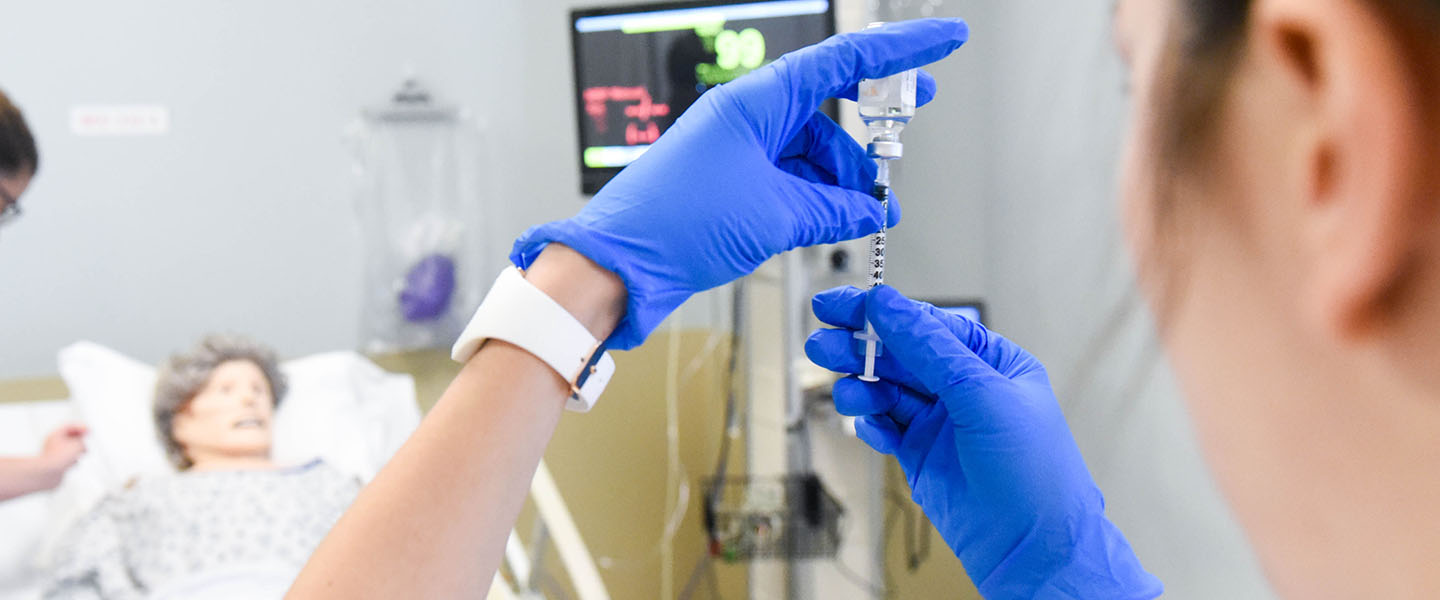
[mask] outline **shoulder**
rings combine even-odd
[[[339,470],[322,458],[314,458],[307,462],[291,466],[281,468],[279,472],[286,475],[322,476],[339,473]]]
[[[163,488],[173,485],[181,479],[182,472],[172,472],[170,473],[155,473],[133,476],[118,489],[111,493],[110,496],[119,497],[140,494],[159,488]]]
[[[156,473],[133,477],[119,488],[107,494],[106,499],[118,506],[124,506],[185,489],[189,485],[193,485],[195,473],[186,472]]]
[[[92,512],[109,513],[134,503],[137,499],[152,495],[154,491],[169,485],[169,480],[176,478],[172,475],[153,475],[151,476],[136,476],[132,477],[122,485],[106,493],[95,505]]]
[[[312,479],[326,481],[358,481],[357,478],[321,458],[317,458],[303,464],[285,469],[286,473]]]

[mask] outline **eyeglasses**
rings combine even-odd
[[[0,186],[0,198],[4,203],[3,208],[0,208],[0,228],[15,221],[22,215],[22,211],[17,199],[4,190],[3,186]]]

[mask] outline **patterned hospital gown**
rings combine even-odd
[[[47,599],[103,598],[113,600],[145,597],[156,591],[202,573],[260,564],[296,572],[361,489],[359,481],[318,460],[303,466],[270,471],[188,472],[136,482],[129,488],[106,497],[68,533],[58,552],[45,595]]]

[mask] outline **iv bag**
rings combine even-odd
[[[485,274],[499,270],[500,261],[491,243],[493,217],[485,207],[497,204],[479,186],[483,167],[479,127],[455,108],[432,105],[428,94],[409,81],[390,105],[364,111],[349,133],[354,149],[355,196],[365,256],[360,334],[362,350],[372,354],[450,347],[479,303]]]

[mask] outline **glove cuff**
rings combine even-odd
[[[1122,533],[1104,515],[1094,515],[1049,530],[1039,525],[1015,547],[992,573],[976,585],[982,596],[990,600],[1008,598],[1149,600],[1160,596],[1164,590],[1159,579],[1145,571]]]
[[[636,259],[647,254],[646,249],[630,240],[585,227],[572,219],[554,222],[530,228],[515,241],[510,257],[512,263],[522,269],[528,269],[549,243],[557,242],[570,247],[602,267],[616,274],[627,285],[627,312],[604,345],[611,350],[627,350],[642,344],[651,332],[672,312],[691,296],[683,290],[666,289],[652,276],[648,275]]]

